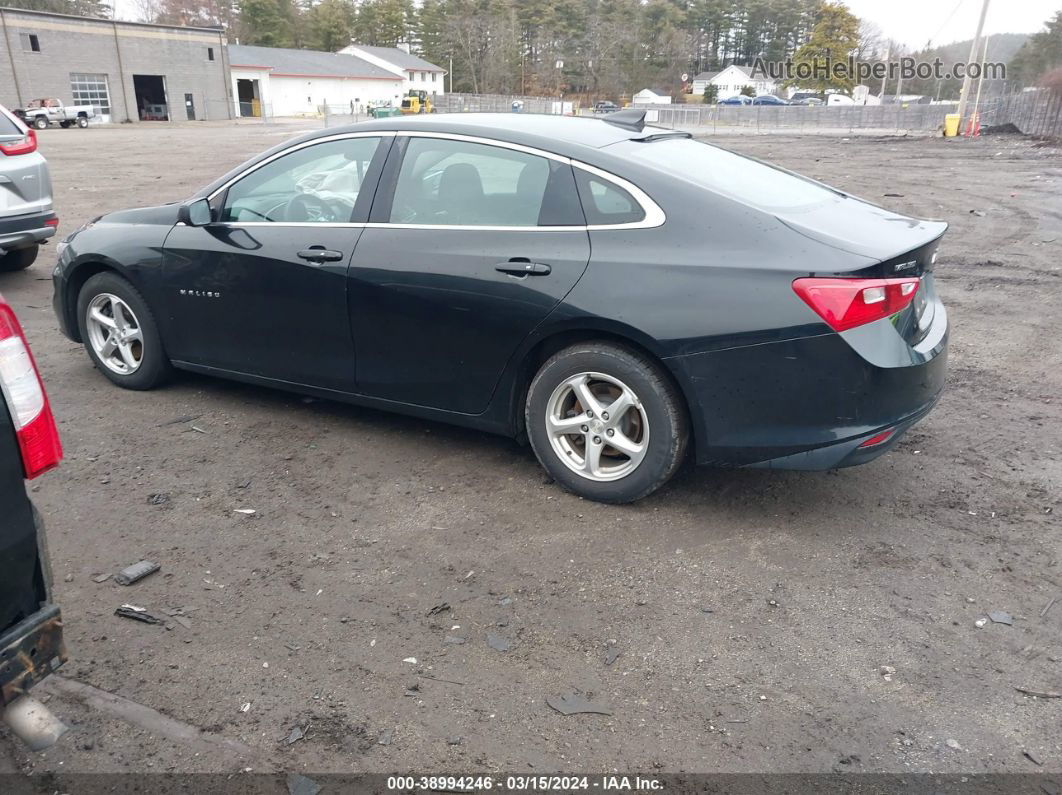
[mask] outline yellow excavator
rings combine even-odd
[[[410,90],[407,96],[402,99],[401,104],[401,113],[405,115],[436,112],[428,96],[428,92],[424,90]]]

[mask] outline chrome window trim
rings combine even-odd
[[[603,169],[555,153],[502,140],[462,134],[417,130],[369,131],[343,133],[311,140],[277,153],[235,176],[208,196],[208,200],[212,200],[240,180],[262,167],[288,154],[313,145],[350,138],[379,137],[433,138],[469,142],[507,149],[560,162],[585,171],[613,184],[629,193],[641,207],[645,215],[641,221],[625,223],[558,226],[520,226],[413,224],[382,222],[355,222],[333,223],[250,221],[242,222],[216,222],[216,225],[233,228],[248,227],[320,227],[379,228],[470,231],[517,232],[601,231],[657,228],[665,223],[666,215],[661,207],[640,188],[627,180]]]

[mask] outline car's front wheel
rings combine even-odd
[[[170,375],[171,366],[164,350],[152,312],[143,298],[133,285],[116,273],[103,272],[89,278],[79,293],[77,310],[80,333],[86,349],[95,366],[112,382],[124,388],[138,390],[150,389],[160,384]]]
[[[645,355],[630,348],[606,342],[586,342],[563,349],[543,364],[529,387],[525,410],[526,429],[532,446],[541,464],[558,483],[582,497],[608,503],[627,503],[645,497],[666,483],[675,473],[683,461],[688,440],[688,419],[682,396],[658,364]]]

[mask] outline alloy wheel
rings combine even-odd
[[[113,372],[122,375],[130,375],[138,370],[143,360],[144,347],[142,331],[139,322],[127,303],[117,296],[109,293],[101,293],[92,298],[86,310],[86,326],[90,345],[101,363]]]
[[[631,388],[614,377],[599,372],[583,372],[570,377],[557,386],[548,401],[545,422],[550,443],[558,458],[569,468],[586,479],[601,482],[618,480],[631,474],[642,462],[648,449],[649,429],[648,419],[641,401]]]

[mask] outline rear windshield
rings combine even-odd
[[[21,138],[24,134],[21,128],[4,113],[0,111],[0,136],[17,136]]]
[[[686,138],[673,138],[648,142],[627,141],[616,145],[616,149],[622,147],[626,156],[718,193],[769,212],[776,212],[799,209],[837,199],[837,193],[810,180],[763,163],[702,142]]]

